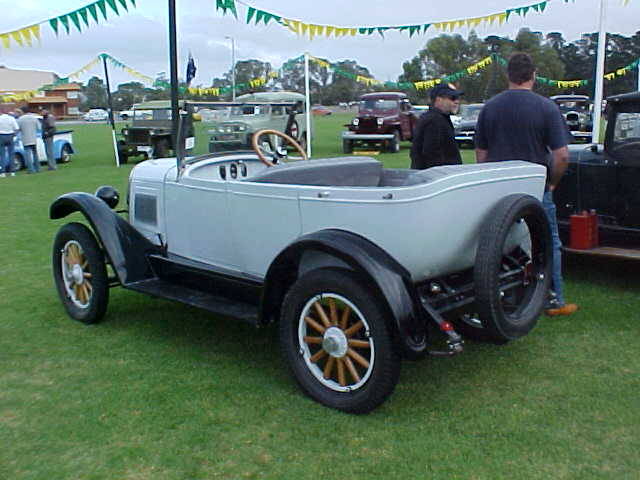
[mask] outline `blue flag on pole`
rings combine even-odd
[[[190,85],[190,84],[194,77],[195,77],[197,68],[196,67],[195,62],[192,56],[191,52],[190,52],[187,66],[186,75],[186,80],[187,86]]]

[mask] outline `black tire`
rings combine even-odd
[[[296,120],[293,120],[284,133],[297,140],[298,141],[302,138],[300,132],[299,126]]]
[[[329,407],[351,413],[367,413],[383,403],[393,391],[400,375],[400,357],[393,343],[383,310],[376,299],[354,273],[333,269],[319,269],[308,273],[296,281],[285,297],[280,322],[280,341],[285,362],[302,391],[316,401]],[[327,329],[316,309],[319,302],[331,322]],[[315,322],[325,329],[322,333],[304,319],[312,315]],[[352,361],[354,348],[361,360]],[[347,317],[344,321],[345,305],[349,307]],[[351,373],[351,367],[355,368],[356,376]],[[331,301],[335,304],[335,309],[330,308]],[[315,341],[306,340],[313,336]],[[314,360],[315,354],[320,356]],[[328,370],[328,378],[324,375]]]
[[[354,153],[353,152],[353,142],[350,140],[345,139],[344,141],[343,139],[343,153],[348,154]]]
[[[52,259],[54,280],[61,300],[68,314],[74,319],[87,324],[98,323],[103,317],[107,308],[109,293],[108,280],[104,255],[93,234],[85,225],[78,223],[69,223],[60,228],[55,238],[53,246]]]
[[[307,148],[307,136],[306,132],[303,132],[299,139],[297,140],[302,149],[306,154]]]
[[[22,155],[18,153],[14,153],[12,161],[12,172],[17,172],[21,170],[26,167],[24,159]],[[34,161],[38,161],[37,159]]]
[[[119,161],[121,165],[126,164],[127,164],[129,159],[128,155],[124,154],[125,153],[120,153],[119,156]]]
[[[398,153],[400,150],[400,134],[397,129],[393,133],[394,137],[389,141],[388,146],[388,152],[391,153]]]
[[[59,163],[69,163],[71,160],[72,152],[73,154],[71,147],[67,144],[65,144],[62,149],[61,152],[61,156],[58,162]]]
[[[476,306],[482,327],[478,335],[499,344],[522,337],[534,328],[547,300],[551,276],[551,263],[552,247],[550,230],[545,212],[541,203],[535,198],[529,195],[515,194],[502,199],[491,212],[480,233],[474,273],[474,280],[476,295]],[[531,246],[531,256],[518,246],[505,253],[507,241],[513,227],[522,220],[527,225]],[[505,279],[505,275],[508,270],[516,273]],[[508,284],[514,284],[513,288],[500,289]]]
[[[158,141],[154,147],[153,152],[153,158],[166,158],[169,153],[169,143],[167,139],[162,139]]]

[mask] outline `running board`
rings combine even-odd
[[[574,254],[596,256],[607,258],[627,259],[628,260],[640,260],[640,249],[621,248],[601,246],[603,247],[596,247],[589,249],[573,249],[565,247],[563,249],[564,252]]]
[[[259,315],[258,306],[247,303],[241,302],[173,283],[157,278],[155,278],[126,285],[125,288],[157,297],[177,301],[192,306],[203,309],[218,315],[238,319],[249,323],[253,325],[258,326]]]

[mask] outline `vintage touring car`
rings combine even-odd
[[[260,326],[278,321],[283,357],[302,390],[318,402],[343,411],[364,414],[382,403],[392,392],[399,378],[401,357],[415,359],[430,355],[452,355],[463,350],[462,335],[501,344],[526,335],[535,325],[549,293],[550,232],[540,201],[544,190],[545,168],[521,161],[437,167],[426,170],[388,169],[371,157],[345,157],[307,160],[301,147],[283,132],[261,131],[252,137],[253,151],[224,152],[144,161],[129,174],[128,220],[114,211],[119,196],[112,187],[100,187],[95,194],[70,192],[53,201],[49,217],[59,219],[80,211],[90,226],[72,222],[61,227],[53,244],[53,270],[58,293],[70,317],[86,323],[98,322],[106,312],[110,287],[117,286],[185,303]],[[277,136],[297,149],[298,162],[286,157],[287,149],[266,150],[260,136]]]

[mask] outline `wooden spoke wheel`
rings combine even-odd
[[[62,227],[58,233],[54,242],[53,261],[54,279],[61,299],[67,311],[72,318],[87,323],[94,323],[100,320],[105,313],[108,300],[108,283],[104,256],[92,232],[84,225],[77,223],[70,223]]]
[[[362,314],[349,300],[337,294],[327,293],[312,298],[304,307],[299,321],[298,338],[303,357],[309,369],[319,382],[329,388],[337,391],[348,392],[362,387],[370,377],[375,361],[375,344],[371,341],[369,325]]]
[[[352,272],[328,268],[315,270],[304,275],[291,287],[283,303],[280,327],[280,335],[284,357],[294,377],[304,392],[315,400],[330,407],[352,413],[366,413],[380,405],[392,392],[398,380],[400,369],[400,359],[389,333],[385,311],[378,305],[378,301],[358,276]]]
[[[286,146],[291,145],[299,154],[302,160],[306,160],[307,156],[305,152],[298,142],[288,135],[280,131],[268,129],[256,131],[251,138],[251,146],[263,163],[268,166],[274,166],[276,161],[283,161],[286,157]],[[265,150],[261,142],[261,138],[267,135],[280,138],[285,142],[284,147],[285,147],[283,155],[279,154],[275,145],[272,145],[272,151]],[[267,155],[272,157],[272,160],[267,159]]]

